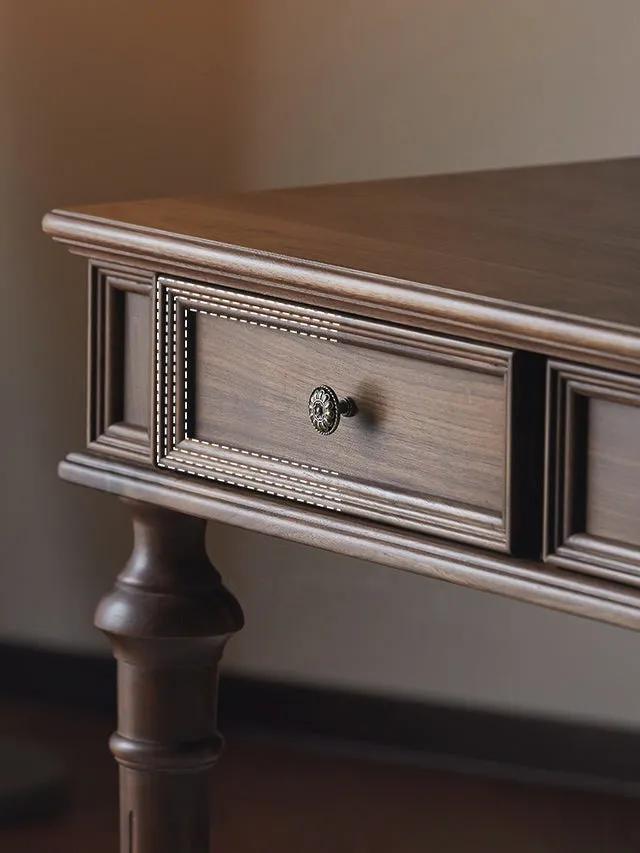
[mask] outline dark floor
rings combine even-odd
[[[363,761],[285,743],[275,744],[249,736],[231,735],[216,774],[214,849],[217,853],[382,853],[463,853],[638,853],[640,849],[640,801],[630,799],[553,789],[412,767]],[[45,739],[65,752],[74,770],[76,785],[72,806],[61,817],[28,827],[0,828],[1,853],[117,853],[117,800],[115,768],[105,744],[112,723],[107,717],[30,704],[0,705],[0,730],[6,735],[24,732]]]

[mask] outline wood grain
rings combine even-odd
[[[640,407],[594,399],[589,403],[587,508],[586,531],[592,535],[640,547]]]
[[[635,520],[640,509],[637,443],[640,405],[640,158],[624,160],[276,191],[222,199],[192,198],[91,206],[45,216],[44,229],[92,261],[89,448],[61,463],[61,477],[133,500],[136,537],[132,559],[98,612],[97,624],[109,634],[119,661],[119,728],[111,746],[121,766],[121,849],[123,853],[206,852],[209,846],[208,770],[220,749],[215,733],[216,665],[227,636],[242,625],[241,611],[205,558],[202,519],[210,518],[341,553],[640,630],[640,555]],[[359,412],[328,439],[317,439],[306,422],[306,399],[320,383],[356,400]],[[547,369],[546,456],[542,459],[542,356],[558,357]],[[148,298],[153,281],[156,337],[147,337],[149,310],[134,293]],[[535,560],[541,535],[541,482],[545,472],[544,561]],[[493,553],[483,548],[511,549],[520,556]]]
[[[96,614],[96,624],[110,638],[118,664],[118,731],[111,736],[110,747],[120,766],[120,850],[124,853],[210,853],[210,772],[223,746],[216,729],[217,668],[226,640],[244,624],[241,609],[234,597],[222,586],[221,579],[208,560],[204,541],[205,525],[201,520],[155,507],[130,501],[134,530],[134,552],[112,591],[102,600]]]
[[[640,236],[640,157],[632,159],[274,191],[223,198],[184,198],[89,206],[45,217],[45,230],[84,253],[114,252],[130,258],[150,260],[158,271],[182,269],[187,274],[210,275],[212,269],[256,280],[288,286],[317,299],[348,301],[357,298],[388,319],[394,312],[400,321],[428,323],[425,328],[452,330],[511,345],[518,339],[555,353],[560,342],[592,360],[617,357],[632,370],[640,370],[640,343],[628,330],[640,328],[636,283],[640,269],[637,247]]]
[[[635,377],[598,371],[575,365],[552,362],[549,366],[549,407],[547,441],[546,530],[546,559],[560,565],[640,585],[640,536],[638,532],[638,519],[640,515],[640,381]]]
[[[508,547],[509,512],[506,483],[511,352],[436,337],[301,306],[263,299],[256,301],[241,292],[199,287],[185,282],[160,279],[158,298],[159,372],[157,378],[160,433],[158,461],[160,465],[300,501],[503,549]],[[355,400],[359,412],[328,439],[318,435],[310,424],[306,403],[313,387],[329,383]]]
[[[59,465],[59,475],[69,482],[169,508],[179,512],[212,519],[319,548],[456,583],[630,628],[640,631],[640,591],[630,586],[577,573],[573,565],[570,571],[533,560],[520,559],[458,544],[449,544],[432,537],[420,536],[387,526],[277,500],[258,494],[165,471],[155,471],[100,458],[91,453],[73,453]]]
[[[507,391],[505,377],[436,363],[425,353],[422,358],[358,346],[305,339],[197,315],[194,391],[195,438],[227,444],[334,470],[345,476],[496,511],[504,512]],[[312,388],[327,383],[341,395],[353,397],[359,410],[355,417],[343,420],[335,435],[324,438],[315,433],[309,421],[307,401]]]
[[[158,390],[155,448],[159,466],[436,535],[528,556],[538,556],[541,550],[542,392],[544,377],[542,360],[530,356],[335,312],[159,276],[156,295],[158,348],[156,386]],[[312,388],[327,383],[355,401],[358,412],[329,437],[318,436],[309,421],[307,402]]]
[[[151,379],[151,366],[153,322],[151,300],[151,295],[131,292],[125,292],[123,311],[124,316],[123,363],[124,380],[123,397],[123,422],[150,431],[150,405],[152,396]]]
[[[90,264],[89,275],[88,443],[100,452],[147,463],[151,463],[151,427],[150,423],[153,359],[152,275],[147,271]]]

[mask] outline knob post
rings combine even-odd
[[[337,393],[329,386],[323,385],[317,387],[312,391],[308,401],[308,410],[311,423],[316,431],[322,435],[331,435],[339,425],[341,416],[352,417],[358,411],[355,403],[350,397],[338,398]]]

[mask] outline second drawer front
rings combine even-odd
[[[510,483],[517,473],[511,440],[514,355],[509,351],[450,340],[409,329],[214,287],[162,278],[157,283],[158,354],[157,463],[161,466],[291,500],[504,550],[510,547],[512,497]],[[326,384],[357,403],[357,415],[343,419],[335,433],[324,437],[315,431],[309,419],[308,400],[313,387]]]
[[[547,441],[547,459],[546,560],[572,569],[589,572],[640,585],[640,378],[565,363],[551,362],[549,367],[549,395]]]

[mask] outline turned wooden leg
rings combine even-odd
[[[204,540],[205,521],[134,501],[126,501],[133,514],[134,544],[133,553],[111,592],[101,601],[96,614],[96,625],[108,635],[118,662],[118,731],[111,737],[111,749],[120,766],[121,853],[210,853],[210,772],[221,751],[222,741],[216,730],[217,669],[227,638],[243,626],[242,610],[235,598],[222,586],[221,579],[207,557]]]

